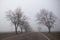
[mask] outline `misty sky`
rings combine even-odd
[[[10,31],[8,32],[14,31],[14,24],[13,26],[10,22],[9,24],[9,20],[8,22],[6,16],[7,13],[5,13],[9,10],[12,10],[13,11],[17,8],[21,8],[22,9],[22,13],[23,11],[25,15],[29,17],[29,19],[31,27],[33,27],[34,30],[38,30],[37,27],[41,27],[41,31],[47,31],[48,29],[48,28],[42,25],[39,26],[36,21],[36,14],[39,13],[39,12],[42,8],[48,10],[48,11],[52,11],[58,18],[59,19],[60,19],[60,0],[0,0],[0,32],[6,32]],[[50,30],[54,31],[60,31],[60,27],[59,23],[60,25],[60,20],[58,20],[56,24],[55,23],[55,27]]]

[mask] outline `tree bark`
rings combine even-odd
[[[15,24],[15,30],[16,34],[18,34],[17,31],[17,26]]]
[[[50,32],[51,32],[49,27],[48,29],[50,34]]]
[[[21,28],[21,34],[22,32],[22,26]]]

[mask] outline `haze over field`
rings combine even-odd
[[[13,11],[17,8],[21,8],[23,13],[27,16],[29,17],[29,21],[32,28],[36,31],[39,29],[36,27],[40,27],[39,26],[36,21],[36,14],[40,12],[40,9],[48,9],[46,10],[51,11],[57,16],[57,20],[55,25],[56,26],[52,28],[51,31],[57,31],[55,32],[60,31],[60,0],[0,0],[0,32],[9,32],[14,31],[14,27],[12,26],[15,26],[9,23],[11,22],[7,21],[6,14],[8,13],[5,13],[9,10],[12,10]],[[41,31],[48,31],[48,28],[42,25],[40,25],[41,29]],[[18,29],[19,31],[19,28]]]

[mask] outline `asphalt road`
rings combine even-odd
[[[17,35],[10,37],[9,37],[1,40],[50,40],[48,37],[41,33],[33,32],[35,33],[27,33],[19,35]]]

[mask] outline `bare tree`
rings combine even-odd
[[[53,26],[56,20],[55,14],[54,16],[53,13],[48,11],[44,9],[43,8],[39,14],[37,14],[37,19],[39,24],[44,24],[47,28],[48,26],[49,33],[50,31],[50,30]]]
[[[31,28],[27,19],[29,19],[25,16],[23,16],[21,20],[21,24],[20,22],[21,28],[20,26],[21,30],[22,33],[22,29],[26,30],[24,31],[27,32],[31,31]]]
[[[21,18],[20,20],[19,18],[19,22],[18,26],[20,27],[21,31],[22,34],[23,26],[23,25],[27,18],[24,14]]]
[[[14,13],[14,11],[13,13],[10,9],[7,13],[8,13],[7,16],[8,20],[15,26],[16,35],[17,33],[17,24],[16,17]]]
[[[21,9],[17,8],[16,11],[16,15],[17,21],[17,25],[20,26],[21,31],[22,33],[22,27],[21,25],[22,21],[21,23],[23,15],[22,14]]]
[[[41,32],[41,28],[39,27],[38,26],[38,31]]]
[[[17,8],[14,12],[10,10],[11,11],[6,12],[9,13],[7,15],[7,19],[8,17],[9,21],[11,21],[12,24],[15,25],[15,30],[17,35],[17,28],[21,21],[22,15],[21,9],[19,8]]]
[[[28,27],[24,27],[25,26],[24,24],[27,22],[27,17],[25,15],[22,14],[21,9],[18,8],[16,9],[15,14],[16,14],[16,19],[17,19],[17,26],[20,26],[21,32],[22,33],[23,28],[25,28],[28,29]],[[23,25],[24,25],[24,26]]]
[[[31,30],[31,28],[28,21],[25,21],[23,25],[23,26],[25,30],[25,32],[30,32]]]

